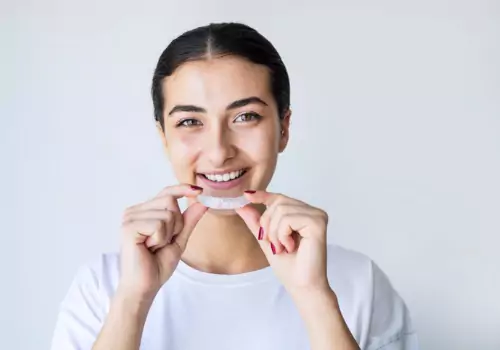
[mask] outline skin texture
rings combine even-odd
[[[294,301],[304,320],[313,350],[340,349],[359,349],[342,317],[335,293],[329,286],[326,271],[326,231],[329,218],[324,211],[287,196],[265,191],[275,171],[279,154],[285,150],[289,139],[290,110],[280,120],[275,101],[270,89],[268,69],[233,55],[185,63],[163,82],[164,106],[164,130],[158,122],[157,129],[167,156],[180,185],[168,186],[152,199],[128,208],[123,217],[122,260],[122,276],[107,319],[93,349],[138,349],[144,321],[154,298],[160,287],[170,278],[180,259],[195,268],[206,272],[228,274],[248,272],[270,265]],[[200,193],[216,196],[238,197],[247,190],[252,191],[245,194],[252,204],[229,213],[209,210],[195,200]],[[199,174],[233,171],[245,168],[246,173],[235,187],[223,190],[210,188]],[[177,202],[181,197],[188,200],[188,209],[181,213]],[[118,329],[123,337],[114,337]]]

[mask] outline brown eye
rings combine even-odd
[[[247,122],[255,120],[258,120],[262,118],[259,114],[251,112],[246,112],[238,115],[234,120],[234,122]]]
[[[189,118],[190,119],[185,119],[180,121],[175,125],[178,127],[191,127],[195,126],[202,125],[201,122],[195,119]]]

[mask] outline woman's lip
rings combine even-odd
[[[228,174],[233,172],[244,171],[248,170],[248,168],[241,168],[237,169],[231,170],[220,171],[202,172],[196,173],[199,175],[207,175],[205,174],[214,175],[222,175],[228,173]]]
[[[244,179],[247,173],[246,171],[245,173],[238,178],[237,179],[225,182],[218,182],[212,181],[200,174],[196,175],[202,182],[201,187],[208,187],[215,190],[224,190],[231,189],[241,184],[241,183]]]

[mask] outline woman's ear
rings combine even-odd
[[[288,143],[289,139],[289,133],[291,114],[292,114],[291,109],[288,109],[284,116],[280,121],[280,128],[281,126],[280,134],[279,149],[279,153],[282,153],[285,149]]]

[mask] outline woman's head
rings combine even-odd
[[[270,42],[252,28],[242,24],[224,23],[205,26],[186,32],[171,42],[160,57],[153,77],[152,94],[157,125],[178,181],[196,184],[204,188],[207,194],[222,196],[238,196],[245,189],[265,189],[269,183],[275,170],[278,153],[284,150],[288,141],[290,93],[288,74],[280,56]],[[229,179],[243,175],[235,180]]]

